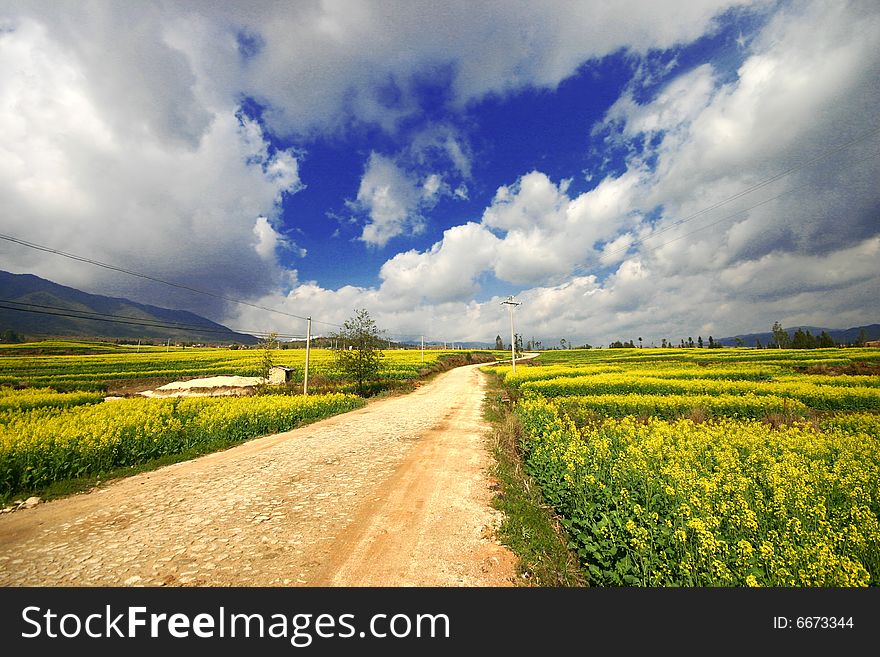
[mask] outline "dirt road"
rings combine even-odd
[[[409,395],[373,402],[365,408],[281,434],[255,440],[231,449],[115,482],[99,490],[0,516],[0,585],[67,585],[358,586],[503,586],[512,583],[514,557],[491,538],[499,517],[489,504],[492,494],[486,472],[489,462],[481,406],[486,380],[474,365],[448,371]]]

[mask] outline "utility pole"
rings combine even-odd
[[[424,357],[424,337],[422,334],[421,339],[421,360],[424,364],[425,355]]]
[[[306,353],[305,357],[304,380],[304,384],[303,393],[306,397],[308,393],[308,377],[310,353],[311,324],[311,317],[307,317]]]
[[[521,305],[521,302],[515,302],[513,296],[509,296],[505,301],[501,302],[501,305],[508,305],[509,309],[510,317],[511,345],[511,350],[512,372],[516,373],[515,360],[515,351],[516,347],[514,329],[513,311],[516,306]]]

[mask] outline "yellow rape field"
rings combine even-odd
[[[500,368],[499,374],[518,401],[515,410],[523,429],[522,445],[526,468],[562,520],[589,580],[596,585],[675,586],[876,586],[880,582],[880,376],[875,375],[880,349],[801,350],[623,350],[543,354],[534,367]]]
[[[301,424],[360,407],[365,403],[360,397],[340,393],[307,396],[269,395],[264,396],[169,399],[122,399],[89,406],[78,406],[65,409],[44,408],[0,415],[0,496],[7,497],[18,491],[36,489],[56,481],[94,474],[189,450],[215,449],[253,437],[290,429]]]
[[[760,421],[727,419],[699,424],[686,419],[673,420],[618,418],[579,428],[550,400],[530,399],[517,406],[526,433],[524,444],[530,473],[538,480],[548,500],[560,513],[594,582],[607,585],[768,586],[876,586],[880,573],[880,443],[863,434],[795,425],[776,428]]]
[[[283,394],[300,390],[295,385],[303,379],[305,352],[300,349],[277,349],[273,354],[274,362],[292,367],[294,386],[246,397],[171,399],[129,398],[104,402],[103,390],[121,381],[150,380],[152,386],[177,379],[220,375],[259,376],[263,353],[252,349],[177,349],[108,345],[91,349],[87,343],[27,343],[28,351],[47,350],[47,354],[21,353],[17,344],[0,350],[0,500],[19,493],[38,490],[54,482],[102,473],[116,468],[139,464],[164,456],[217,449],[242,440],[292,428],[297,425],[363,406],[364,400],[347,393],[355,386],[334,368],[332,350],[310,350],[310,396]],[[492,357],[486,353],[478,355],[456,350],[399,350],[385,351],[373,393],[444,367]],[[76,353],[57,355],[53,350]]]

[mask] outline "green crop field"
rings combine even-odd
[[[817,350],[670,349],[571,350],[544,353],[530,366],[496,368],[516,403],[515,411],[523,427],[522,448],[528,471],[561,518],[588,579],[596,585],[685,586],[872,586],[880,585],[880,349],[853,348]]]

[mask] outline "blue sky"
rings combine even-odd
[[[878,251],[880,247],[876,107],[880,98],[880,13],[871,2],[834,3],[701,0],[673,4],[631,0],[623,4],[535,2],[417,4],[402,2],[200,3],[13,3],[0,10],[0,123],[6,154],[0,170],[0,198],[9,211],[0,221],[3,233],[332,324],[364,306],[394,335],[453,341],[491,340],[507,326],[500,300],[512,293],[524,302],[518,313],[523,333],[556,344],[560,338],[595,345],[642,336],[646,342],[764,330],[773,322],[841,327],[877,321]],[[301,332],[296,319],[160,286],[3,243],[4,269],[33,273],[82,289],[192,310],[245,329]]]
[[[281,215],[285,233],[309,254],[301,259],[295,249],[281,255],[285,265],[298,269],[300,277],[333,288],[345,285],[378,286],[380,267],[394,248],[425,250],[442,238],[444,230],[470,220],[477,221],[499,187],[531,171],[540,170],[556,181],[570,179],[569,193],[583,193],[595,187],[605,175],[625,170],[625,150],[609,148],[602,136],[590,134],[627,86],[633,82],[644,62],[622,49],[601,58],[586,62],[552,89],[525,88],[511,94],[489,96],[462,108],[452,107],[451,74],[447,69],[434,70],[419,80],[416,115],[407,117],[390,133],[365,124],[332,136],[280,138],[265,130],[273,147],[299,149],[303,190],[286,198]],[[367,213],[351,207],[371,151],[393,158],[407,149],[414,137],[436,125],[451,126],[467,149],[470,171],[463,177],[450,159],[434,151],[431,166],[402,163],[415,177],[430,170],[467,189],[467,197],[444,196],[430,208],[419,210],[426,221],[422,232],[401,234],[380,246],[359,240]],[[695,41],[652,53],[650,65],[662,73],[636,89],[644,101],[670,78],[710,61],[721,74],[731,74],[742,62],[745,50],[737,42],[745,31],[755,30],[766,17],[763,11],[728,11],[713,31]],[[519,291],[498,281],[481,289],[481,299]],[[260,119],[263,108],[251,97],[243,105],[248,116]],[[401,93],[391,84],[387,100],[392,106]],[[338,257],[345,257],[345,268],[339,266]]]

